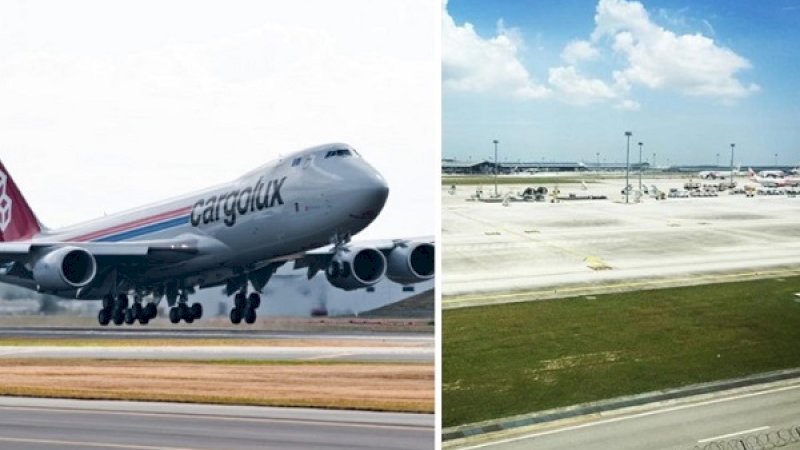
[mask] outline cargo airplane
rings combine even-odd
[[[351,237],[368,226],[380,214],[390,192],[384,178],[351,147],[344,144],[328,144],[299,151],[257,168],[235,180],[194,193],[65,228],[50,231],[40,223],[4,166],[0,166],[0,281],[69,299],[103,300],[98,316],[99,324],[145,323],[157,316],[157,304],[166,297],[171,323],[191,322],[202,317],[201,303],[188,304],[189,295],[204,287],[223,286],[225,294],[235,296],[229,319],[235,324],[255,322],[263,289],[278,267],[291,262],[296,269],[306,269],[309,279],[322,270],[330,284],[344,291],[365,288],[387,278],[402,285],[420,282],[434,277],[434,243],[432,238],[399,239],[361,243],[351,242]]]

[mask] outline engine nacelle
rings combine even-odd
[[[420,242],[418,243],[410,243],[404,246],[399,246],[392,250],[388,257],[387,278],[397,283],[404,284],[411,284],[427,280],[433,277],[435,270],[435,257],[434,259],[435,248],[433,244]]]
[[[61,247],[45,254],[36,261],[33,267],[33,278],[42,290],[59,291],[78,288],[88,285],[94,278],[97,271],[96,259],[87,250],[77,247]]]
[[[386,258],[379,250],[369,247],[350,247],[337,252],[333,257],[325,272],[328,280],[333,286],[345,290],[352,290],[365,287],[372,286],[383,278],[386,272]]]

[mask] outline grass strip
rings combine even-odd
[[[434,407],[434,368],[432,364],[368,364],[303,362],[281,363],[254,363],[239,361],[186,362],[151,360],[41,359],[17,358],[2,360],[0,367],[0,395],[93,399],[102,399],[272,406],[284,406],[431,413]]]
[[[602,295],[449,310],[443,312],[443,425],[450,426],[610,398],[800,366],[800,304],[794,294],[800,290],[800,277],[792,277]]]

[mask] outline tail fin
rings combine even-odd
[[[41,226],[35,215],[14,182],[12,178],[2,163],[0,161],[0,241],[16,241],[30,238],[41,231]]]
[[[753,169],[752,168],[748,168],[748,176],[752,178],[755,177],[755,173]]]

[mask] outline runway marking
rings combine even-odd
[[[193,420],[197,419],[236,422],[263,423],[277,423],[311,425],[350,428],[369,428],[399,430],[420,430],[434,428],[434,425],[415,425],[385,424],[369,422],[350,422],[330,420],[293,419],[225,416],[202,413],[193,414],[187,413],[114,411],[110,410],[94,409],[63,408],[55,407],[18,406],[0,405],[0,409],[28,411],[42,411],[56,413],[83,414],[95,414],[142,417],[168,417],[176,419]]]
[[[299,358],[300,360],[305,361],[310,361],[321,360],[341,358],[344,357],[358,355],[358,353],[350,352],[338,352],[340,353],[327,354],[314,356],[303,358]]]
[[[770,394],[796,389],[800,389],[800,384],[797,385],[780,387],[769,390],[751,393],[747,393],[729,397],[711,400],[690,404],[677,406],[639,413],[621,417],[615,417],[607,419],[544,431],[475,445],[466,447],[458,447],[462,450],[469,450],[504,444],[514,442],[581,429],[625,421],[645,417],[699,407],[736,400],[738,400]]]
[[[728,438],[739,435],[748,434],[766,430],[770,428],[769,426],[764,426],[760,427],[751,429],[723,435],[713,437],[699,440],[696,442],[703,443],[720,440]]]
[[[58,446],[74,446],[78,447],[128,449],[133,450],[195,450],[197,449],[186,447],[145,446],[139,445],[118,444],[78,441],[55,440],[20,438],[0,437],[0,442],[24,443],[39,444]]]

